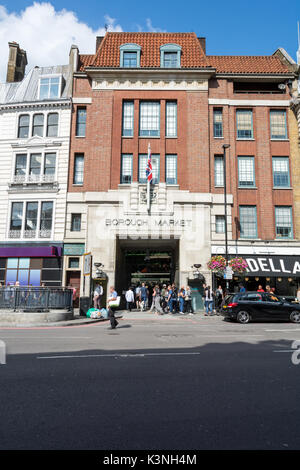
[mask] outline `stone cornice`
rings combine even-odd
[[[71,106],[72,100],[70,99],[63,99],[65,100],[47,101],[25,102],[0,104],[0,111],[7,110],[30,109],[35,109],[58,108],[70,108]]]

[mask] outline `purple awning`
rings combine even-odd
[[[62,252],[62,248],[54,246],[9,246],[5,247],[0,247],[0,257],[54,257],[61,256]]]

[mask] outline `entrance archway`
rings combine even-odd
[[[122,292],[130,286],[135,286],[144,282],[149,285],[161,284],[178,283],[179,271],[179,240],[175,239],[161,240],[145,240],[141,239],[137,240],[125,240],[117,239],[116,253],[115,284],[118,292]]]

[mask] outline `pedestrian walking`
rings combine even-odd
[[[103,287],[99,284],[97,284],[94,291],[93,298],[94,308],[96,309],[100,309],[101,307],[101,300],[103,293]]]
[[[178,294],[179,308],[179,312],[180,314],[184,314],[185,313],[184,310],[185,298],[185,294],[186,292],[184,287],[181,287],[181,288]]]
[[[107,304],[108,314],[108,318],[110,319],[111,329],[115,329],[118,324],[118,323],[115,317],[115,309],[118,305],[118,295],[114,287],[110,287],[109,297],[108,300]]]
[[[215,305],[217,312],[220,309],[223,301],[224,296],[223,295],[223,290],[221,285],[220,284],[216,290],[215,297],[216,301],[216,305]]]
[[[138,284],[135,290],[136,307],[138,309],[140,308],[141,298],[141,289],[140,284]]]
[[[259,285],[257,291],[258,292],[265,292],[262,286],[263,285]]]
[[[153,299],[153,303],[154,309],[157,314],[161,315],[164,313],[162,308],[161,305],[161,295],[160,290],[158,285],[156,285],[154,289]]]
[[[208,286],[205,290],[204,294],[205,312],[206,310],[205,316],[212,315],[213,299],[213,293],[210,286]]]
[[[127,310],[131,312],[131,310],[134,304],[134,295],[133,291],[131,287],[128,287],[130,288],[126,291],[125,296],[126,302],[126,306]]]
[[[141,311],[146,310],[148,303],[148,290],[144,282],[142,284],[140,293],[141,297],[141,302],[140,307]]]
[[[189,315],[193,315],[194,313],[192,306],[192,301],[191,290],[189,286],[187,286],[185,293],[185,312],[189,314]]]
[[[296,296],[298,302],[300,303],[300,287],[299,285]]]

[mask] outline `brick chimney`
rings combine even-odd
[[[198,37],[198,40],[202,48],[205,55],[206,55],[206,38],[204,37]]]
[[[104,38],[104,36],[97,36],[96,39],[96,53],[101,43]]]
[[[23,80],[25,74],[25,70],[27,63],[27,58],[26,51],[20,49],[19,44],[15,42],[9,42],[9,54],[7,68],[7,73],[6,82],[18,82]]]

